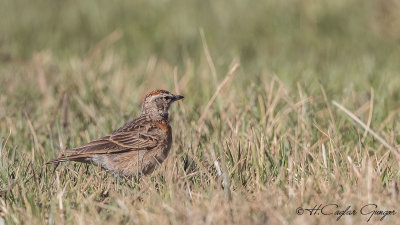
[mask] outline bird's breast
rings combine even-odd
[[[172,131],[171,127],[168,123],[167,121],[157,121],[156,124],[162,131],[163,133],[164,140],[160,143],[161,145],[158,152],[156,154],[157,157],[155,157],[161,161],[162,161],[167,157],[171,147],[172,141]]]

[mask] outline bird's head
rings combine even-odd
[[[184,96],[179,95],[175,95],[167,91],[163,90],[156,90],[147,94],[144,100],[142,107],[142,114],[144,114],[149,115],[152,119],[157,120],[163,120],[168,119],[168,110],[171,104],[176,101],[184,98]]]

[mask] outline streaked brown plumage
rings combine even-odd
[[[162,90],[157,90],[151,92],[146,96],[142,106],[142,111],[139,117],[127,123],[109,135],[98,139],[76,148],[65,151],[66,156],[61,157],[53,160],[47,163],[56,163],[70,160],[79,162],[92,163],[100,166],[106,170],[111,171],[126,176],[135,176],[143,174],[145,175],[151,173],[157,165],[162,163],[168,155],[172,142],[172,133],[168,118],[168,109],[173,102],[183,98],[183,96],[171,94],[170,92]]]

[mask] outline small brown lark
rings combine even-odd
[[[47,163],[55,163],[67,161],[73,161],[91,163],[100,166],[104,169],[128,177],[149,174],[161,163],[165,160],[170,150],[172,142],[172,133],[168,118],[168,111],[171,104],[176,101],[185,98],[180,95],[176,95],[164,90],[155,90],[146,95],[142,107],[141,113],[139,117],[127,123],[115,131],[110,135],[103,137],[76,148],[65,151],[65,156],[53,160]]]

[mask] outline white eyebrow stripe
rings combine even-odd
[[[161,93],[156,95],[151,96],[151,99],[150,97],[149,102],[153,101],[154,98],[165,97],[165,96],[169,96],[169,95],[165,93]]]
[[[151,97],[148,102],[154,101],[153,100],[154,98],[158,96],[159,95],[153,95],[155,96],[151,96]]]

